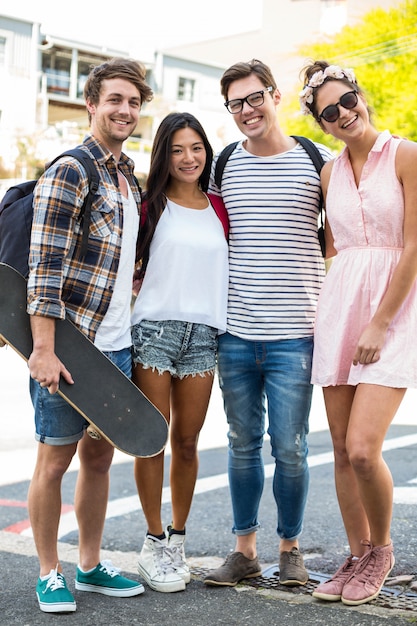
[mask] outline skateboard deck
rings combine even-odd
[[[70,385],[61,378],[58,393],[84,417],[91,425],[93,437],[95,431],[115,447],[128,454],[138,457],[147,457],[157,455],[164,447],[167,440],[168,426],[164,417],[128,377],[123,374],[70,320],[57,320],[56,325],[55,352],[74,378],[74,384]],[[27,361],[32,351],[32,338],[30,326],[30,317],[26,311],[27,282],[23,276],[13,268],[0,262],[0,337]]]

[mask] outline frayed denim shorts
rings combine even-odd
[[[206,373],[214,373],[216,362],[217,340],[217,329],[203,324],[178,321],[153,321],[143,320],[132,327],[133,358],[134,364],[141,364],[144,369],[157,370],[159,374],[166,372],[180,379],[190,375],[194,376],[198,375],[202,376]]]
[[[67,445],[75,443],[81,439],[88,424],[87,420],[57,393],[51,395],[46,387],[41,387],[39,383],[31,378],[30,383],[30,393],[35,412],[35,425],[36,429],[35,438],[38,442],[53,445]],[[117,351],[103,353],[130,378],[132,367],[131,349],[127,348]],[[76,385],[76,372],[71,372],[74,379]]]

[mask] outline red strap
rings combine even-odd
[[[140,223],[140,227],[143,227],[145,223],[147,214],[147,202],[146,200],[142,200],[141,206]]]
[[[208,193],[207,195],[218,217],[222,224],[225,234],[226,239],[228,239],[229,231],[229,220],[227,211],[225,206],[221,197],[214,194]],[[140,227],[144,227],[143,226],[146,220],[147,210],[147,201],[143,199],[142,204],[140,219]]]
[[[227,211],[221,196],[216,195],[208,192],[207,196],[208,196],[213,207],[218,217],[222,224],[225,234],[226,239],[228,240],[229,232],[229,220]]]

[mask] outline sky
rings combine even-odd
[[[262,0],[206,0],[201,3],[197,0],[122,0],[122,2],[100,3],[87,0],[70,0],[66,3],[55,0],[13,0],[4,12],[18,17],[41,22],[43,33],[125,51],[132,55],[142,56],[146,50],[162,49],[167,47],[230,35],[259,28],[262,14]]]

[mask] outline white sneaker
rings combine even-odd
[[[143,577],[149,586],[156,591],[163,592],[175,592],[185,590],[185,583],[182,577],[176,571],[173,564],[171,552],[168,547],[168,542],[167,538],[160,540],[150,536],[146,536],[142,549],[139,556],[138,565],[139,574]]]
[[[185,535],[182,535],[174,533],[168,537],[168,549],[172,556],[172,561],[176,572],[184,581],[187,585],[189,583],[191,578],[190,573],[190,569],[186,561],[185,553],[184,548],[185,539]]]

